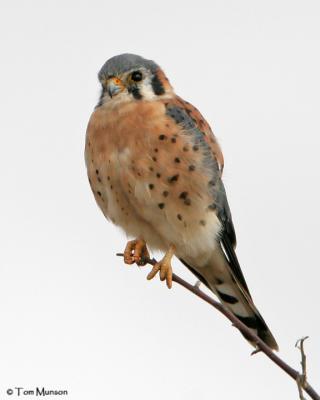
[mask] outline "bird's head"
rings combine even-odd
[[[170,97],[173,93],[172,88],[167,78],[164,73],[156,63],[133,54],[121,54],[110,59],[104,64],[98,74],[99,80],[102,86],[102,90],[100,100],[97,107],[113,101],[128,101],[133,100],[138,101],[142,99],[147,100],[151,100],[159,96],[163,96]]]

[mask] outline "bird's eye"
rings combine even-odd
[[[131,76],[131,79],[136,82],[138,82],[142,80],[142,73],[139,71],[134,71]]]

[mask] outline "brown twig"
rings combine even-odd
[[[255,343],[257,349],[252,354],[259,352],[263,352],[266,356],[291,377],[294,381],[298,383],[299,394],[302,393],[302,389],[314,400],[320,400],[320,396],[307,381],[306,376],[306,371],[305,356],[303,346],[303,341],[307,338],[300,339],[296,344],[300,343],[299,349],[301,350],[302,359],[301,363],[302,367],[302,374],[301,374],[290,366],[278,356],[274,353],[272,349],[267,345],[234,315],[219,302],[210,297],[201,290],[198,285],[192,285],[181,278],[177,275],[173,273],[173,281],[179,284],[215,308],[227,318],[231,321],[233,326],[234,326],[250,340],[250,342]],[[157,261],[154,259],[144,259],[143,261],[148,264],[154,265]],[[117,253],[117,256],[123,256],[123,253]]]
[[[304,341],[309,338],[307,336],[300,339],[296,342],[295,347],[299,349],[301,354],[301,362],[300,362],[302,369],[302,373],[298,376],[297,380],[297,384],[299,393],[299,396],[300,400],[306,400],[303,395],[303,390],[305,386],[307,381],[306,362],[306,355],[304,351]]]

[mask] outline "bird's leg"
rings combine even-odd
[[[170,245],[168,250],[162,260],[156,263],[153,267],[150,273],[148,274],[147,279],[150,280],[155,277],[158,272],[159,272],[161,281],[167,280],[166,281],[167,287],[170,288],[172,287],[172,271],[171,260],[174,254],[175,250],[175,246],[171,245]]]
[[[147,261],[143,261],[150,258],[149,253],[147,249],[146,242],[142,239],[136,239],[128,242],[125,248],[124,253],[124,262],[127,264],[131,264],[136,263],[140,266],[145,265]]]

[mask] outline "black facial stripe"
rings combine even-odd
[[[162,84],[162,83],[158,77],[156,73],[155,75],[153,75],[151,83],[152,85],[153,90],[156,95],[161,95],[165,93],[165,90]]]
[[[142,99],[142,96],[140,92],[138,87],[134,86],[132,86],[132,87],[128,89],[129,93],[131,93],[135,99],[139,100]]]

